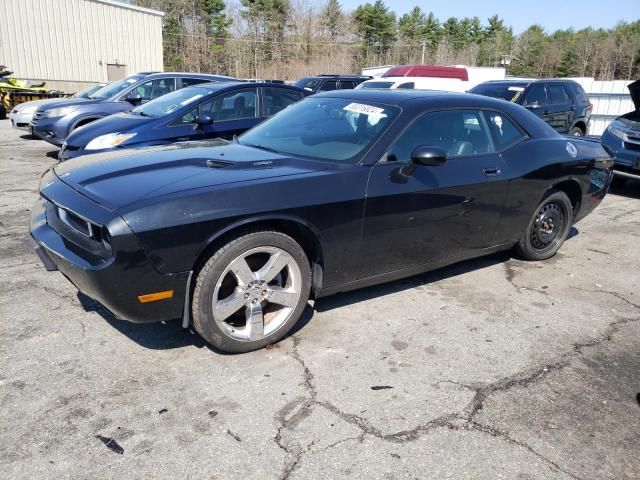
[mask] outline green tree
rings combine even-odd
[[[331,39],[331,40],[336,41],[342,33],[342,28],[344,19],[344,15],[342,11],[342,6],[338,0],[329,0],[322,10],[320,18],[321,25]]]
[[[358,36],[362,39],[365,44],[369,46],[378,46],[381,50],[390,46],[397,39],[396,30],[396,20],[395,13],[391,12],[381,0],[377,0],[374,4],[368,3],[358,6],[354,12],[353,18]]]
[[[427,17],[419,6],[415,6],[412,11],[401,16],[398,22],[398,28],[400,37],[404,42],[413,43],[417,43],[424,40],[426,33],[426,29]]]

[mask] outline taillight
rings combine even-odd
[[[589,102],[588,107],[588,109],[592,110],[593,109],[593,105],[592,102]]]

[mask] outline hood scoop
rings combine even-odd
[[[205,164],[207,167],[216,169],[220,169],[229,167],[235,165],[235,163],[230,161],[226,161],[210,159],[206,159]]]

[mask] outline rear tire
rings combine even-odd
[[[212,255],[198,274],[193,294],[192,309],[193,327],[204,339],[219,350],[231,353],[241,353],[256,350],[276,342],[285,336],[296,323],[306,307],[311,287],[311,271],[308,259],[302,247],[290,237],[282,233],[273,231],[258,231],[241,236],[229,242]]]
[[[580,127],[576,126],[575,126],[569,132],[571,136],[581,137],[585,135],[585,133]]]
[[[552,190],[545,197],[535,210],[525,232],[516,247],[516,252],[526,260],[538,261],[550,258],[556,254],[566,239],[572,224],[573,210],[571,202],[567,195],[563,191]]]

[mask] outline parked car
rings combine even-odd
[[[61,161],[80,156],[115,149],[168,144],[179,141],[196,140],[219,137],[230,139],[256,125],[268,117],[305,97],[309,92],[299,88],[281,84],[265,83],[223,82],[219,83],[204,83],[172,92],[128,111],[105,117],[71,133],[60,150],[59,157]]]
[[[246,352],[277,342],[294,326],[309,300],[410,275],[467,259],[515,247],[524,259],[543,260],[556,254],[573,224],[589,214],[605,196],[611,177],[611,159],[599,142],[562,137],[534,115],[519,106],[482,96],[411,91],[343,90],[309,96],[243,134],[234,141],[193,142],[92,155],[57,164],[42,176],[40,198],[32,210],[30,232],[36,250],[48,270],[59,270],[84,293],[105,305],[115,316],[136,322],[155,322],[181,317],[214,346],[227,352]]]
[[[13,108],[9,115],[12,127],[28,131],[30,130],[29,125],[36,110],[40,107],[54,103],[60,103],[66,101],[71,101],[79,99],[86,99],[108,84],[104,83],[100,83],[100,84],[92,86],[73,95],[67,98],[49,98],[22,103]]]
[[[380,78],[394,83],[390,86],[377,88],[410,88],[464,92],[481,83],[490,80],[501,80],[505,78],[505,69],[501,67],[496,68],[492,67],[443,66],[436,65],[402,65],[389,68]]]
[[[44,105],[36,110],[30,123],[32,134],[57,146],[61,146],[70,132],[89,123],[112,114],[124,111],[175,90],[199,83],[215,81],[228,81],[231,77],[201,74],[179,73],[156,73],[144,72],[127,77],[122,80],[110,84],[91,95],[89,99],[81,99],[74,101],[63,101]]]
[[[576,136],[586,136],[593,107],[582,87],[576,81],[565,79],[526,80],[509,79],[507,80],[485,82],[471,89],[469,93],[493,97],[519,104],[530,110],[560,133]]]
[[[615,180],[622,181],[627,178],[633,178],[640,179],[640,79],[627,86],[629,90],[636,110],[623,115],[614,120],[605,131],[602,136],[602,143],[612,152],[614,159],[614,171],[617,175]]]
[[[345,89],[353,89],[362,82],[372,78],[365,76],[339,75],[329,74],[323,74],[313,77],[304,77],[293,83],[294,86],[305,89],[312,93]]]
[[[455,78],[421,77],[402,77],[386,77],[378,78],[366,81],[358,85],[357,89],[405,89],[432,90],[454,92],[465,92],[470,88],[468,83]]]

